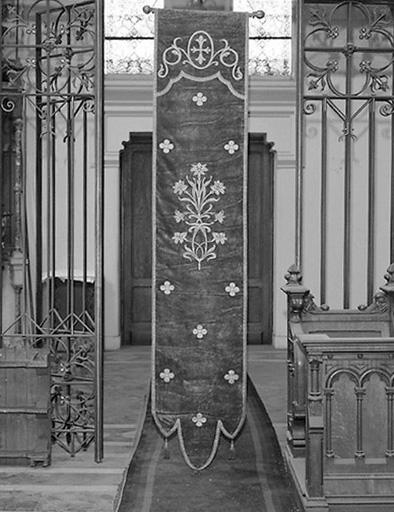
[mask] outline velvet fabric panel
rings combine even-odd
[[[157,425],[165,438],[177,433],[187,464],[196,469],[203,469],[213,460],[221,432],[232,441],[239,433],[245,418],[246,282],[246,175],[247,57],[247,14],[177,10],[159,10],[156,15],[157,22],[153,190],[153,348],[152,411]]]

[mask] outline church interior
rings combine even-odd
[[[0,164],[1,222],[0,327],[0,512],[201,512],[390,512],[394,506],[394,0],[103,0],[2,0],[0,7]]]

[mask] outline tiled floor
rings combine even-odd
[[[140,414],[148,388],[150,376],[150,347],[130,347],[114,352],[105,353],[104,420],[104,461],[98,465],[94,461],[93,446],[86,452],[77,454],[76,458],[71,458],[58,447],[53,450],[52,465],[47,468],[39,468],[0,466],[0,512],[112,512],[117,501],[124,475],[130,460]],[[272,419],[280,441],[284,441],[285,423],[285,353],[265,346],[250,346],[249,351],[249,373]]]

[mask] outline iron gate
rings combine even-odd
[[[0,51],[2,78],[0,88],[0,116],[2,157],[0,163],[2,191],[2,332],[2,344],[7,345],[29,344],[37,346],[47,345],[52,354],[52,440],[73,455],[95,442],[95,459],[99,462],[103,456],[102,378],[103,340],[103,99],[103,0],[79,2],[63,0],[7,0],[1,4],[0,23],[2,29]]]

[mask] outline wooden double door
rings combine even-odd
[[[152,257],[152,195],[151,191],[152,165],[152,133],[131,133],[120,154],[121,244],[121,324],[122,344],[151,344],[151,279]],[[270,344],[272,339],[273,257],[273,213],[274,153],[271,143],[267,142],[265,134],[250,134],[248,148],[248,344]]]

